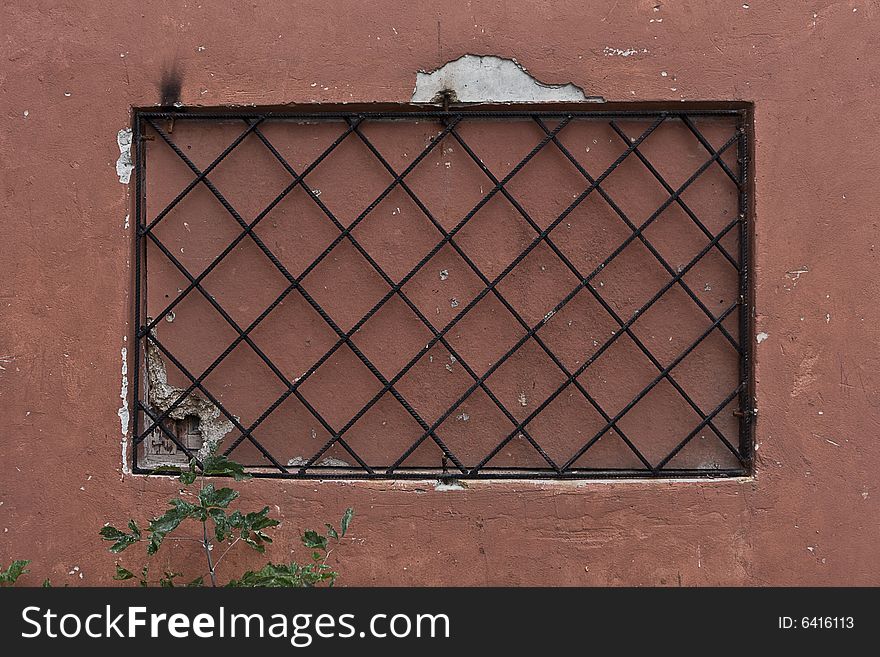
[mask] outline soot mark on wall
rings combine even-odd
[[[176,61],[165,66],[162,73],[159,85],[160,97],[160,106],[173,106],[180,103],[183,78],[182,70]]]

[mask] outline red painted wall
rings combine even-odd
[[[471,3],[439,8],[435,3],[259,3],[222,9],[190,2],[24,3],[3,6],[0,81],[0,231],[0,454],[0,560],[33,559],[27,583],[107,584],[114,560],[96,538],[101,524],[159,511],[176,486],[171,480],[124,474],[120,429],[121,349],[131,347],[131,191],[116,178],[117,131],[130,124],[130,107],[157,105],[162,71],[179,66],[185,105],[408,102],[419,69],[432,69],[466,53],[512,56],[543,82],[571,82],[613,101],[743,100],[755,103],[754,160],[756,331],[768,337],[756,345],[757,471],[752,479],[710,482],[471,483],[466,491],[437,491],[428,483],[258,481],[244,485],[246,501],[276,503],[285,528],[272,556],[282,560],[296,545],[296,530],[338,516],[348,504],[357,510],[352,542],[335,551],[346,584],[878,584],[878,383],[876,279],[877,134],[878,7],[869,1],[820,4],[607,2]]]

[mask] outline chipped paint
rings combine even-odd
[[[783,284],[783,288],[789,291],[795,288],[799,282],[800,278],[803,274],[809,273],[810,270],[806,267],[801,267],[803,268],[791,270],[786,272],[785,276],[790,280],[790,286],[784,285]]]
[[[124,474],[128,474],[127,456],[128,454],[128,434],[130,423],[130,414],[128,404],[128,374],[127,349],[124,345],[121,349],[121,389],[120,393],[121,405],[117,411],[120,421],[122,438],[120,442],[122,453],[122,465]]]
[[[759,332],[756,336],[756,342],[759,344],[766,340],[769,336],[769,334],[765,332]]]
[[[535,79],[516,60],[502,57],[467,54],[432,71],[418,71],[411,101],[415,103],[440,103],[446,99],[458,103],[481,103],[585,102],[604,102],[600,97],[588,97],[582,88],[572,83],[560,84],[546,84]]]
[[[453,479],[449,479],[447,480],[438,480],[434,487],[435,491],[441,492],[450,491],[458,491],[465,490],[469,487],[464,482]]]
[[[623,49],[614,47],[606,46],[603,50],[603,54],[606,56],[617,56],[627,58],[639,54],[647,54],[648,50],[645,48],[640,49],[634,48],[627,48]]]
[[[116,163],[116,172],[119,178],[120,183],[127,184],[130,182],[130,178],[133,167],[131,156],[132,132],[131,128],[122,128],[117,134],[117,143],[120,153],[119,157]]]

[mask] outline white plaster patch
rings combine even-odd
[[[439,492],[450,491],[455,491],[466,490],[468,487],[461,482],[455,480],[451,480],[446,482],[438,481],[435,486],[435,490]]]
[[[766,340],[769,336],[769,334],[765,332],[759,332],[756,336],[756,342],[759,344]]]
[[[121,442],[122,454],[123,472],[128,473],[127,466],[128,432],[130,421],[130,414],[127,400],[128,392],[128,378],[127,347],[121,347],[121,390],[120,395],[121,401],[121,405],[117,413],[120,419],[122,439]]]
[[[120,154],[116,164],[116,172],[119,178],[119,182],[125,184],[129,183],[133,165],[131,157],[132,131],[130,128],[122,128],[117,134],[117,144],[119,148]]]
[[[586,96],[583,89],[571,83],[556,85],[545,84],[535,79],[516,60],[494,56],[484,56],[467,54],[432,71],[418,71],[411,101],[415,103],[439,103],[447,93],[450,101],[458,103],[491,103],[581,102],[585,101],[604,102],[602,98]]]
[[[649,51],[645,48],[640,49],[634,48],[626,48],[624,49],[607,46],[603,50],[603,54],[606,56],[617,56],[627,58],[639,54],[645,54]]]

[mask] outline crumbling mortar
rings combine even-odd
[[[149,338],[146,342],[146,366],[148,382],[147,391],[147,400],[156,413],[164,413],[173,406],[167,416],[174,420],[182,420],[188,416],[198,416],[198,429],[202,438],[202,444],[197,455],[199,459],[203,459],[212,453],[216,447],[233,428],[233,423],[224,417],[218,407],[211,402],[191,392],[181,401],[176,403],[187,390],[168,384],[166,366],[159,349]]]

